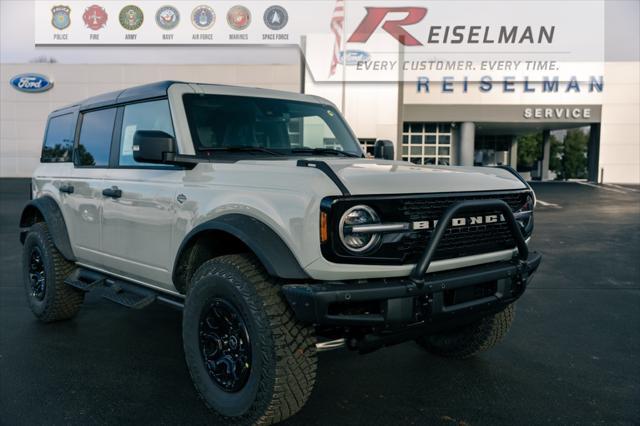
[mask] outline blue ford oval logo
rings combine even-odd
[[[345,64],[345,62],[347,66],[353,66],[359,63],[364,62],[368,62],[371,60],[371,56],[368,52],[361,50],[349,50],[345,51],[339,51],[339,64]]]
[[[53,83],[46,76],[39,74],[21,74],[16,76],[15,76],[10,80],[10,84],[17,90],[24,92],[30,93],[43,92],[49,90],[53,87]]]

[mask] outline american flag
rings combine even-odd
[[[342,49],[342,39],[344,31],[345,5],[345,0],[336,0],[336,4],[333,13],[330,26],[335,38],[330,71],[330,77],[335,74],[339,60],[339,56]]]

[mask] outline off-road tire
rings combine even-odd
[[[188,290],[183,316],[183,343],[186,361],[194,384],[201,398],[216,418],[214,424],[273,424],[292,416],[307,402],[315,383],[317,364],[314,330],[310,327],[298,323],[282,296],[277,286],[254,257],[249,255],[228,255],[209,260],[199,267],[192,279]],[[199,342],[199,329],[203,312],[211,302],[221,298],[233,304],[245,321],[250,339],[252,365],[247,383],[236,393],[225,392],[208,374]]]
[[[53,243],[52,239],[45,222],[38,222],[31,227],[25,239],[22,258],[23,280],[29,305],[35,316],[41,321],[46,323],[69,319],[75,316],[81,307],[85,293],[64,283],[64,279],[75,269],[74,263],[64,259]],[[32,251],[35,246],[40,249],[45,275],[45,285],[44,298],[40,300],[32,294],[31,285],[29,278],[29,264]]]
[[[503,339],[509,330],[515,316],[515,304],[511,304],[504,310],[496,314],[485,317],[474,323],[452,331],[438,334],[423,336],[416,340],[418,344],[431,353],[447,358],[464,359],[472,357],[491,348]]]

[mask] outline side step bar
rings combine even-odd
[[[162,294],[146,287],[119,279],[114,278],[98,272],[78,267],[65,280],[65,284],[72,286],[86,292],[94,290],[98,290],[102,293],[102,297],[108,300],[133,309],[141,309],[148,306],[157,300],[168,304],[179,309],[183,308],[183,301],[166,294]]]

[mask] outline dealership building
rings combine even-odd
[[[28,16],[31,2],[3,2],[0,15],[2,36],[2,62],[0,66],[0,177],[29,177],[38,164],[43,133],[48,112],[97,94],[161,80],[173,80],[260,87],[320,95],[334,102],[343,112],[363,146],[371,153],[376,139],[393,140],[397,158],[418,164],[437,165],[491,165],[506,164],[520,168],[527,177],[534,179],[552,179],[555,175],[549,170],[552,134],[561,140],[568,129],[581,129],[588,137],[587,159],[588,180],[615,183],[640,183],[640,63],[637,58],[621,60],[610,58],[604,63],[601,74],[580,83],[578,88],[569,86],[571,82],[561,81],[549,90],[540,83],[527,85],[520,81],[476,81],[429,79],[429,75],[399,83],[315,83],[297,46],[179,46],[58,46],[36,47],[33,41],[33,23],[31,18],[11,19],[7,4],[25,3],[24,14]],[[524,170],[518,163],[518,136],[541,132],[543,139],[539,157],[534,167]],[[42,74],[54,83],[50,91],[36,93],[24,93],[13,88],[10,83],[13,77],[23,73]]]

